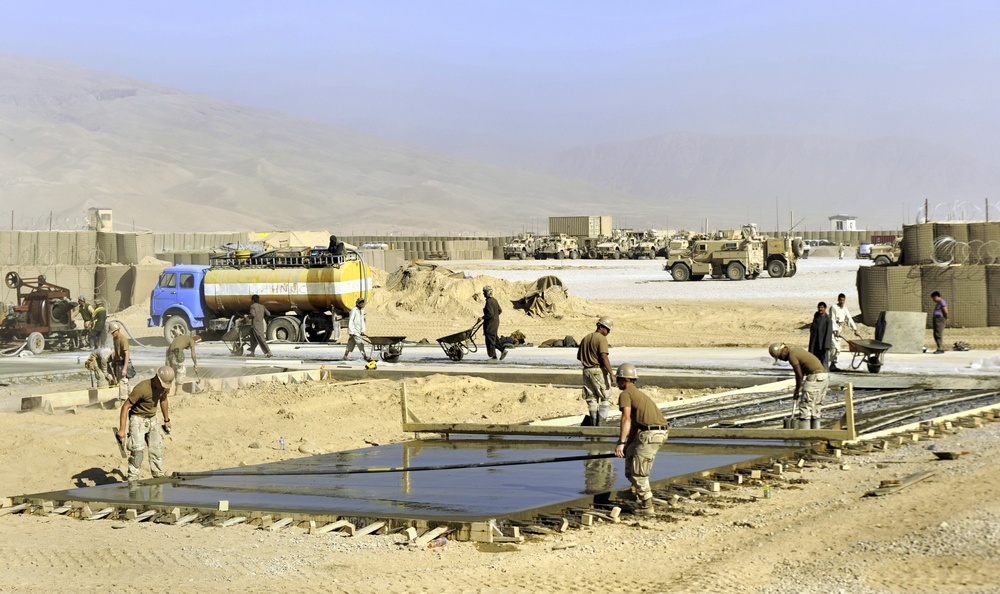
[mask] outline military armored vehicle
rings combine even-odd
[[[765,267],[770,277],[777,278],[794,276],[797,271],[799,259],[804,257],[805,253],[803,240],[799,237],[774,238],[762,235],[761,240],[764,251]]]
[[[504,245],[504,257],[506,260],[515,259],[523,260],[530,256],[534,257],[536,249],[536,239],[531,233],[520,233]]]
[[[764,252],[762,243],[753,225],[745,225],[742,229],[733,231],[718,231],[710,238],[696,236],[690,240],[690,244],[687,248],[670,251],[664,269],[670,272],[675,281],[702,280],[707,274],[714,278],[726,278],[733,280],[756,279],[764,269]]]
[[[606,238],[597,244],[597,258],[606,259],[618,259],[627,258],[631,249],[634,244],[633,239],[626,230],[614,230],[611,237]]]
[[[576,238],[565,234],[558,234],[550,236],[541,239],[541,243],[535,253],[535,259],[542,260],[549,258],[558,259],[570,258],[568,259],[578,259],[580,254]]]
[[[877,244],[871,246],[869,257],[873,260],[874,265],[883,266],[900,264],[902,260],[902,237],[897,237],[892,244]]]
[[[629,253],[629,257],[633,259],[647,258],[652,260],[662,253],[666,245],[665,238],[652,229],[643,232],[635,237],[636,244],[632,247]]]

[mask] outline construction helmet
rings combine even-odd
[[[375,360],[371,360],[366,363],[365,368],[369,370],[374,370],[377,368],[377,364]]]
[[[173,383],[175,376],[175,372],[171,367],[167,366],[162,366],[157,369],[156,373],[156,377],[159,379],[161,386],[166,386]]]
[[[599,319],[596,325],[603,326],[610,332],[613,327],[613,322],[610,318],[605,316]]]
[[[119,331],[122,329],[122,325],[118,322],[116,321],[112,321],[109,325],[109,331],[112,332]]]
[[[627,379],[634,380],[638,379],[636,369],[634,365],[630,363],[622,363],[617,369],[616,374],[616,378],[622,378]]]
[[[768,347],[768,351],[771,357],[776,360],[779,359],[781,352],[788,347],[783,343],[773,343]]]

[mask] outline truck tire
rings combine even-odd
[[[875,258],[874,263],[875,266],[887,266],[891,264],[891,260],[886,256],[884,255],[880,255]]]
[[[691,278],[692,281],[699,281],[703,279],[704,279],[705,275],[703,274],[698,274],[696,275],[692,275]]]
[[[788,277],[792,277],[796,274],[798,267],[797,265],[793,264],[786,272],[785,276]]]
[[[270,342],[298,342],[298,328],[295,322],[286,317],[275,317],[268,323],[266,331],[266,339]]]
[[[579,258],[579,252],[576,250],[572,250],[569,256],[571,260],[575,260]]]
[[[767,270],[769,276],[773,278],[780,278],[784,277],[786,272],[786,268],[785,264],[781,260],[775,259],[768,263]]]
[[[677,262],[671,268],[671,273],[673,280],[681,282],[691,280],[691,271],[685,263]]]
[[[726,268],[726,275],[729,280],[737,281],[744,280],[746,275],[745,273],[745,269],[741,263],[737,262],[730,262]]]
[[[505,260],[509,260],[511,259],[511,255],[507,253],[504,254],[504,258]]]
[[[32,354],[37,355],[44,351],[45,343],[45,338],[40,332],[31,332],[25,342],[27,348]]]
[[[803,240],[800,238],[795,238],[792,242],[792,252],[797,258],[801,258],[806,257],[804,254]]]
[[[167,318],[163,326],[163,331],[164,337],[168,344],[176,337],[184,335],[191,335],[191,328],[186,318],[182,315],[174,315]]]
[[[615,250],[612,254],[612,259],[617,260],[621,258],[621,253],[619,250]]]
[[[527,258],[527,254],[525,250],[522,250],[518,255],[518,259],[523,261],[524,260]]]
[[[563,250],[559,250],[556,254],[556,259],[561,260],[565,258],[565,253]]]

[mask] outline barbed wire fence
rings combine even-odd
[[[987,221],[1000,221],[1000,204],[991,204],[984,202],[981,206],[968,201],[957,201],[952,203],[944,202],[920,207],[917,211],[915,218],[915,223],[920,224],[931,222],[964,222]]]

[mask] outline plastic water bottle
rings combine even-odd
[[[430,541],[427,546],[429,548],[436,548],[445,546],[447,543],[447,537],[441,536]]]
[[[280,436],[279,439],[279,444],[280,450],[285,450],[285,442],[283,436]]]
[[[771,497],[771,489],[770,485],[764,485],[763,490],[763,494],[765,499],[770,499]]]

